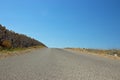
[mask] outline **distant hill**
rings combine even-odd
[[[10,30],[6,29],[6,27],[1,25],[0,23],[0,47],[2,48],[6,47],[4,48],[21,48],[28,47],[37,46],[41,46],[45,47],[47,46],[42,43],[34,39],[23,34],[20,34]]]

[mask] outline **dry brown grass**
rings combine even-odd
[[[32,46],[34,47],[22,48],[11,48],[7,49],[9,48],[3,48],[5,49],[1,48],[0,51],[0,59],[1,59],[11,56],[19,55],[29,53],[29,52],[37,49],[44,48],[44,46]]]
[[[92,49],[78,48],[66,48],[64,49],[71,50],[77,52],[84,53],[97,55],[109,58],[116,59],[120,59],[120,50],[114,49],[106,50],[96,49]],[[116,57],[116,55],[117,55],[117,56]]]

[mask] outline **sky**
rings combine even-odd
[[[71,47],[90,48],[107,49],[111,49],[115,48],[120,49],[120,0],[0,0],[0,24],[4,25],[7,29],[12,30],[19,33],[25,34],[40,41],[45,44],[49,47],[54,47],[58,48]]]

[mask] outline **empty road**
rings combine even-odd
[[[9,57],[0,60],[0,80],[120,80],[120,60],[114,60],[106,58],[99,57],[94,55],[84,54],[72,53],[74,52],[67,51],[60,49],[55,49],[43,48],[45,49],[35,50],[27,54],[16,56]]]

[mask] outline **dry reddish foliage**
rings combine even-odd
[[[7,48],[11,48],[12,46],[11,41],[7,40],[5,40],[2,42],[2,46]]]

